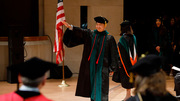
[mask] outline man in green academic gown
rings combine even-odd
[[[104,17],[99,16],[94,18],[96,22],[96,29],[92,31],[93,30],[87,29],[82,29],[78,27],[71,25],[70,25],[66,22],[61,22],[68,28],[65,32],[63,39],[64,44],[68,47],[72,47],[83,44],[84,46],[83,54],[80,68],[77,86],[76,92],[76,96],[89,97],[90,97],[92,101],[108,101],[109,81],[109,74],[110,70],[116,70],[117,67],[118,69],[118,55],[116,43],[114,37],[108,34],[110,33],[105,30],[107,26],[108,20]]]

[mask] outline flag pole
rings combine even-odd
[[[70,85],[66,84],[66,81],[65,81],[65,72],[64,72],[64,52],[63,52],[63,61],[62,61],[62,75],[63,75],[62,83],[60,85],[58,85],[59,87],[68,87]],[[63,26],[62,26],[62,30],[63,30]],[[63,50],[63,51],[65,51]],[[62,32],[63,32],[63,31]]]

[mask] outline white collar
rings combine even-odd
[[[39,92],[39,88],[26,86],[27,85],[22,85],[19,89],[19,91],[28,91]]]

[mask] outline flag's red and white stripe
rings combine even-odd
[[[58,64],[62,62],[63,60],[64,54],[63,41],[62,43],[63,33],[63,29],[62,31],[63,27],[62,28],[63,24],[62,25],[61,21],[65,21],[65,17],[63,4],[63,0],[58,0],[57,8],[56,19],[56,27],[55,40],[54,47],[54,51],[56,54],[56,63]]]

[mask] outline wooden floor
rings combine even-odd
[[[66,83],[70,85],[69,87],[65,87],[61,88],[57,86],[60,85],[62,81],[61,79],[48,79],[45,86],[41,89],[41,92],[47,97],[55,101],[90,101],[90,99],[88,98],[79,97],[75,96],[75,93],[77,81],[77,75],[74,75],[74,76],[68,79],[65,79]],[[123,89],[119,83],[116,83],[111,80],[112,79],[110,76],[110,84],[109,97],[109,101],[120,101],[124,98],[126,91],[125,93],[125,89]],[[0,81],[0,94],[8,93],[13,91],[16,90],[16,84],[10,84],[5,81]],[[167,90],[173,95],[175,95],[174,88],[174,78],[172,77],[167,77]]]

